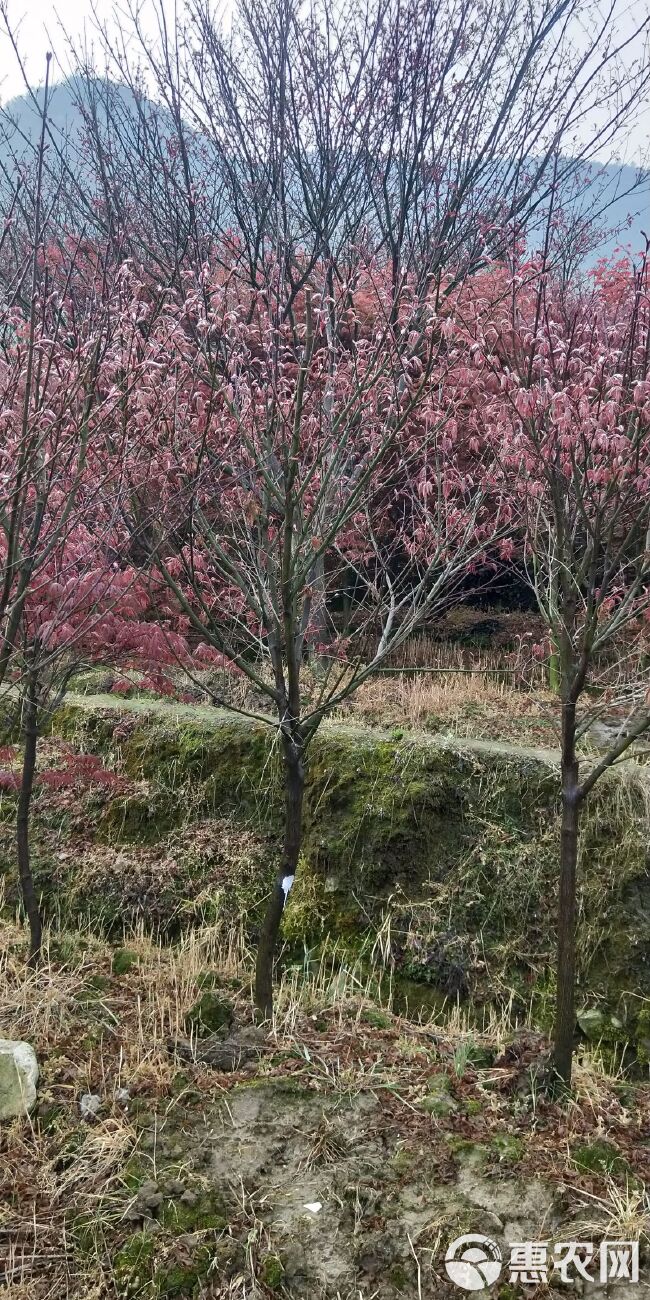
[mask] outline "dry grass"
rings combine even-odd
[[[558,698],[547,692],[530,693],[516,689],[492,677],[478,672],[470,675],[450,674],[418,676],[381,676],[362,685],[339,716],[352,717],[371,725],[407,727],[445,733],[455,737],[468,737],[508,741],[519,744],[553,747],[557,744]]]
[[[598,1240],[606,1239],[622,1242],[638,1241],[643,1249],[650,1241],[650,1197],[645,1188],[626,1180],[623,1186],[610,1176],[606,1176],[604,1191],[597,1195],[582,1189],[580,1197],[586,1213],[572,1225],[577,1239]]]
[[[167,1041],[186,1034],[185,1016],[199,993],[202,974],[212,971],[235,1003],[238,1022],[249,1023],[251,959],[239,935],[228,944],[214,927],[194,930],[177,945],[160,946],[141,928],[125,940],[138,960],[124,976],[112,973],[110,947],[90,934],[48,932],[43,966],[35,973],[25,969],[25,933],[6,920],[0,928],[0,1032],[36,1043],[41,1065],[40,1108],[30,1121],[4,1126],[0,1140],[0,1228],[6,1284],[3,1294],[18,1300],[107,1300],[115,1295],[110,1269],[116,1250],[133,1229],[123,1218],[131,1197],[124,1180],[135,1159],[158,1171],[156,1149],[143,1151],[143,1116],[155,1114],[162,1129],[178,1114],[185,1130],[204,1123],[205,1113],[246,1075],[221,1074],[184,1060],[181,1075]],[[351,1098],[364,1093],[381,1098],[381,1122],[405,1144],[438,1144],[442,1161],[449,1163],[448,1133],[420,1108],[430,1074],[445,1071],[458,1106],[450,1120],[451,1133],[488,1145],[494,1132],[521,1134],[530,1172],[574,1186],[583,1211],[586,1206],[602,1231],[616,1230],[622,1239],[647,1229],[647,1209],[639,1183],[629,1187],[608,1176],[583,1178],[570,1156],[573,1145],[607,1130],[641,1178],[647,1174],[637,1149],[650,1113],[650,1089],[640,1090],[634,1112],[618,1105],[616,1085],[596,1052],[578,1064],[575,1104],[566,1109],[521,1089],[540,1051],[540,1037],[514,1031],[511,1007],[487,1017],[480,1033],[457,1004],[418,1024],[395,1015],[391,1008],[390,936],[383,935],[374,958],[349,959],[341,949],[323,947],[318,960],[285,971],[279,986],[267,1050],[257,1068],[261,1076],[333,1096],[342,1115]],[[250,1296],[263,1254],[273,1249],[260,1190],[242,1187],[234,1202],[230,1231],[241,1239],[246,1262],[237,1278],[211,1284],[210,1300],[241,1300]],[[325,1114],[308,1136],[307,1167],[326,1168],[353,1159]],[[78,1100],[88,1090],[102,1097],[102,1111],[93,1126],[81,1121]],[[423,1267],[438,1252],[440,1225],[432,1225],[431,1241],[416,1246]],[[480,1068],[473,1063],[477,1048],[493,1053],[494,1066]],[[125,1106],[116,1091],[126,1086],[132,1100]],[[522,1050],[504,1055],[514,1035]]]

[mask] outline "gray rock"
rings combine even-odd
[[[130,1092],[128,1088],[120,1087],[115,1090],[114,1098],[117,1104],[125,1107],[130,1099]]]
[[[102,1103],[101,1097],[96,1094],[87,1093],[82,1095],[79,1100],[79,1109],[82,1118],[88,1121],[96,1119],[101,1109]]]
[[[427,1082],[428,1095],[420,1103],[420,1107],[426,1112],[435,1116],[442,1117],[455,1113],[460,1108],[451,1094],[449,1077],[445,1074],[439,1073],[430,1077]]]
[[[577,1020],[579,1025],[583,1032],[590,1040],[599,1039],[602,1035],[605,1024],[605,1017],[603,1013],[599,1008],[593,1007],[585,1007],[580,1010],[577,1015]]]
[[[175,1056],[198,1063],[202,1063],[222,1072],[231,1072],[239,1069],[247,1063],[259,1057],[262,1049],[256,1042],[244,1042],[234,1038],[223,1040],[214,1035],[209,1038],[193,1043],[183,1039],[172,1040],[168,1041],[168,1048]]]
[[[127,1221],[136,1222],[152,1218],[162,1203],[164,1198],[156,1182],[152,1180],[147,1180],[141,1184],[133,1201],[125,1213],[124,1217]]]
[[[29,1113],[35,1105],[38,1076],[38,1063],[32,1046],[28,1042],[0,1039],[0,1121],[6,1120]]]

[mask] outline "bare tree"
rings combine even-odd
[[[479,421],[493,448],[504,482],[510,484],[513,518],[523,530],[527,570],[557,661],[561,727],[561,828],[558,924],[557,1006],[554,1036],[554,1060],[557,1073],[567,1085],[571,1078],[575,1015],[577,880],[580,814],[594,786],[650,727],[647,630],[650,613],[650,302],[647,250],[636,269],[622,264],[603,269],[593,284],[571,289],[552,278],[542,261],[534,275],[492,286],[492,302],[473,338],[481,349],[486,372],[500,380],[486,391]],[[602,721],[600,756],[581,752],[581,744]]]

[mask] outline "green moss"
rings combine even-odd
[[[402,1263],[398,1262],[391,1265],[388,1271],[388,1281],[396,1290],[401,1291],[405,1290],[408,1284],[409,1280],[407,1271],[405,1267]]]
[[[327,895],[323,878],[311,869],[308,863],[302,858],[292,887],[288,895],[282,918],[282,937],[289,942],[312,943],[321,938],[326,928],[333,923],[332,899]]]
[[[139,954],[127,948],[119,948],[113,953],[112,962],[112,971],[113,975],[120,976],[128,973],[139,963]]]
[[[478,1069],[486,1069],[492,1067],[497,1056],[497,1052],[495,1048],[474,1041],[470,1041],[465,1055],[467,1063]]]
[[[226,1028],[231,1024],[233,1016],[233,1006],[231,1002],[217,995],[211,990],[206,990],[186,1014],[184,1024],[188,1032],[193,1030],[201,1036]]]
[[[151,1167],[146,1165],[138,1155],[132,1155],[123,1167],[120,1175],[121,1181],[124,1186],[130,1193],[137,1192],[142,1183],[146,1181],[151,1175]]]
[[[576,1146],[572,1152],[572,1157],[578,1169],[583,1173],[614,1174],[622,1174],[629,1171],[629,1166],[626,1160],[612,1143],[604,1139],[596,1139],[594,1141]]]
[[[636,1045],[638,1057],[641,1064],[646,1065],[650,1064],[650,1006],[644,1006],[638,1014],[636,1028]]]
[[[260,1277],[265,1286],[272,1291],[276,1291],[281,1285],[285,1271],[280,1258],[277,1254],[269,1253],[262,1258],[260,1269]]]
[[[197,1251],[191,1264],[182,1263],[163,1265],[157,1269],[153,1279],[154,1283],[156,1300],[175,1300],[180,1297],[185,1300],[198,1294],[202,1282],[208,1274],[212,1259],[211,1253],[206,1246]]]
[[[112,798],[101,819],[101,831],[108,839],[129,842],[150,843],[158,840],[173,827],[180,825],[183,819],[182,805],[177,801],[171,800],[165,791],[152,791],[145,793],[136,793]]]
[[[455,1135],[448,1135],[447,1140],[450,1150],[459,1161],[479,1165],[484,1164],[488,1158],[489,1152],[485,1144],[466,1137],[459,1137]]]
[[[95,974],[87,978],[82,987],[76,995],[76,999],[79,1003],[81,1007],[89,1007],[101,1001],[103,995],[110,986],[110,981],[107,977],[100,974]]]
[[[525,1149],[523,1141],[515,1135],[505,1134],[501,1134],[492,1138],[490,1145],[492,1150],[497,1157],[500,1163],[509,1164],[513,1164],[517,1163],[522,1159]]]
[[[213,1256],[212,1244],[200,1237],[192,1241],[191,1234],[203,1231],[218,1232],[225,1226],[225,1220],[206,1212],[204,1199],[200,1219],[201,1226],[197,1227],[193,1219],[178,1217],[167,1222],[161,1211],[160,1222],[167,1234],[171,1230],[175,1236],[186,1234],[181,1254],[176,1253],[173,1240],[161,1242],[158,1236],[145,1231],[134,1233],[123,1245],[113,1258],[113,1273],[117,1295],[123,1300],[173,1300],[177,1297],[183,1297],[187,1300],[198,1293],[210,1270]],[[87,1231],[91,1231],[93,1225],[89,1222]]]
[[[96,1253],[98,1238],[101,1234],[101,1229],[97,1221],[97,1216],[92,1214],[67,1214],[66,1219],[66,1230],[72,1238],[79,1253],[84,1256],[92,1258]]]
[[[208,1231],[213,1232],[223,1231],[229,1225],[222,1202],[215,1196],[209,1193],[197,1193],[190,1204],[181,1199],[165,1200],[158,1215],[160,1222],[165,1229],[171,1231],[175,1235]]]
[[[263,726],[243,723],[232,718],[223,718],[213,727],[185,722],[175,728],[158,724],[137,727],[122,747],[124,768],[131,777],[152,779],[169,789],[191,786],[193,797],[201,808],[211,811],[236,808],[240,814],[258,821],[263,814],[268,824],[281,809],[278,762],[271,746],[271,730]]]
[[[384,1012],[378,1009],[372,1008],[367,1008],[362,1011],[360,1018],[362,1022],[374,1028],[382,1030],[390,1027],[391,1021],[389,1016]]]
[[[132,1235],[116,1254],[113,1260],[113,1273],[115,1288],[118,1296],[124,1300],[129,1300],[133,1297],[153,1297],[152,1284],[154,1265],[154,1243],[152,1237],[143,1231]]]
[[[416,1162],[417,1158],[414,1152],[405,1148],[401,1148],[391,1157],[389,1162],[392,1169],[398,1177],[408,1173],[413,1167]]]
[[[465,1101],[464,1106],[465,1113],[469,1116],[474,1116],[480,1114],[484,1109],[484,1104],[481,1100],[474,1098],[470,1098]]]
[[[553,992],[547,974],[555,949],[555,890],[559,837],[557,771],[542,757],[459,741],[459,746],[335,725],[320,730],[310,748],[305,803],[303,859],[283,917],[283,937],[301,950],[334,934],[356,949],[372,943],[385,909],[391,912],[398,998],[404,976],[425,992],[408,995],[410,1012],[430,996],[435,1007],[451,997],[470,998],[477,1008],[494,1002],[494,987],[512,991],[514,1011],[527,1009],[532,997],[536,1018],[544,1024],[551,1013]],[[68,702],[56,713],[52,729],[104,754],[129,775],[152,786],[112,800],[99,829],[111,838],[151,844],[192,816],[231,813],[243,824],[263,827],[266,851],[244,887],[234,861],[217,888],[204,888],[206,863],[185,861],[164,881],[153,876],[148,904],[160,926],[190,924],[197,916],[191,907],[181,913],[179,901],[200,893],[208,921],[222,920],[225,898],[258,929],[260,908],[275,865],[276,836],[282,817],[281,770],[270,727],[181,707],[174,725],[173,706],[145,709],[136,701],[93,710]],[[582,836],[578,982],[581,1004],[601,1007],[613,1036],[638,1039],[644,1060],[650,1060],[650,1017],[637,1016],[642,996],[650,996],[650,882],[644,798],[631,776],[613,775],[594,790],[582,817]],[[71,870],[60,891],[77,905],[101,898],[107,924],[117,929],[126,914],[117,884],[82,898]],[[34,845],[40,890],[51,892],[52,861]]]

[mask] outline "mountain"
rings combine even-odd
[[[644,245],[643,229],[650,233],[650,171],[640,172],[628,165],[592,163],[587,171],[583,184],[572,201],[574,213],[585,212],[592,207],[598,212],[606,208],[600,220],[603,228],[597,247],[582,261],[586,269],[602,257],[610,257],[619,249],[628,249],[635,255]],[[32,97],[26,94],[13,99],[0,109],[0,168],[10,174],[18,160],[28,155],[39,137],[44,91],[41,87]],[[50,92],[49,125],[55,138],[70,140],[72,147],[82,128],[82,118],[78,105],[79,98],[87,98],[89,83],[77,76],[53,85]],[[133,93],[128,87],[111,82],[108,94],[117,111],[123,107],[126,117],[135,104]],[[107,120],[106,83],[97,81],[97,100],[100,124]],[[154,111],[165,135],[166,111],[145,100],[146,109]]]

